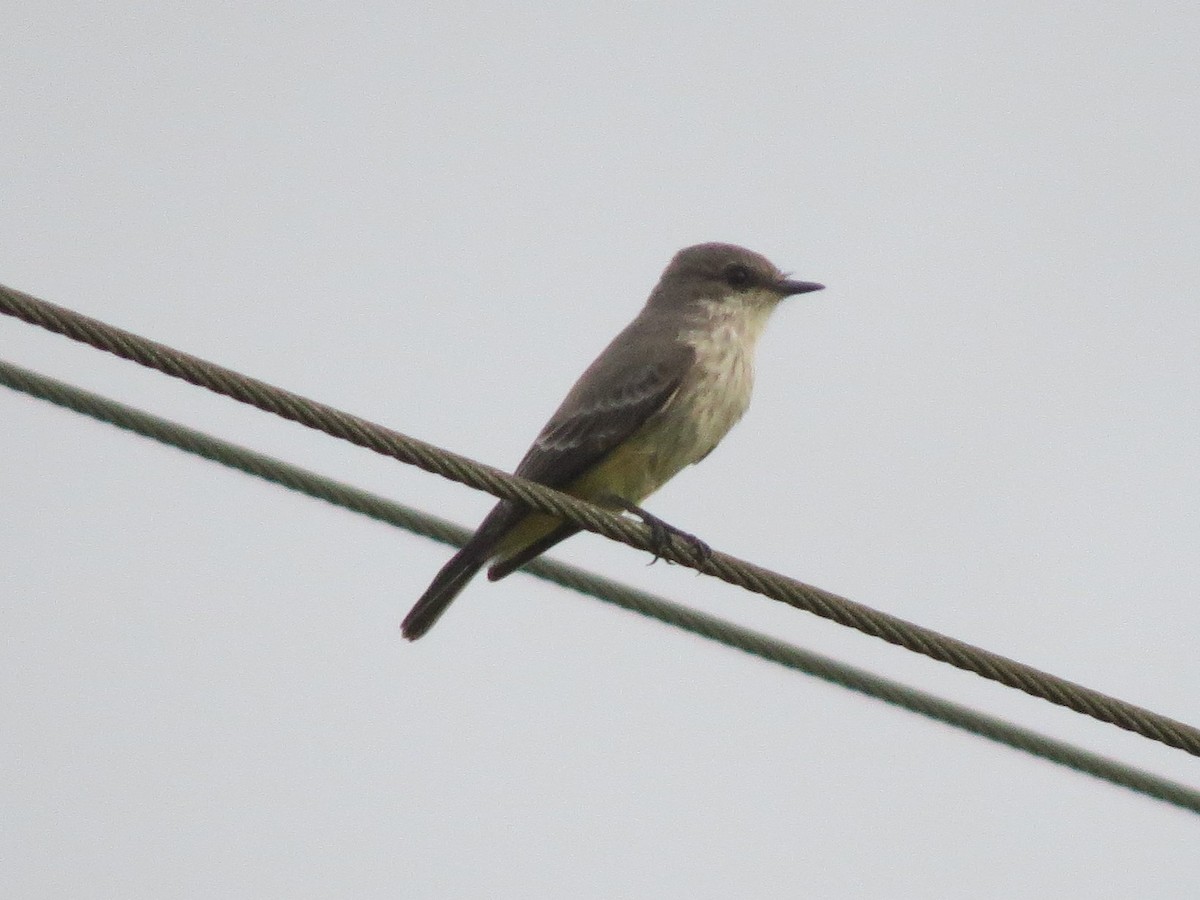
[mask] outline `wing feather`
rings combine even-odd
[[[652,362],[625,367],[616,365],[624,361],[617,357],[608,365],[597,365],[584,376],[544,428],[516,469],[516,474],[555,487],[564,487],[589,470],[667,406],[679,388],[692,363],[694,352],[689,345],[678,344]],[[597,364],[608,362],[603,355]]]

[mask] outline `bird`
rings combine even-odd
[[[636,514],[659,536],[668,531],[692,540],[702,554],[708,547],[642,509],[639,504],[684,468],[707,457],[748,408],[753,384],[753,360],[756,344],[772,311],[787,297],[824,289],[822,284],[791,279],[760,254],[730,243],[710,242],[687,247],[675,253],[638,315],[612,340],[576,382],[514,470],[514,474],[608,509]],[[578,531],[579,527],[511,501],[501,501],[490,511],[468,542],[441,568],[401,624],[403,637],[414,641],[427,633],[467,584],[486,565],[490,581],[503,578]]]

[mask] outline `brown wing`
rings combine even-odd
[[[637,353],[623,352],[603,354],[578,383],[539,435],[515,471],[517,475],[555,487],[565,487],[598,463],[665,407],[677,390],[692,364],[694,352],[689,345],[673,344],[665,355],[658,347],[658,358],[651,362],[638,364],[629,358]]]

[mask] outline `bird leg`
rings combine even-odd
[[[651,538],[655,549],[651,565],[662,557],[662,552],[669,544],[672,535],[688,545],[697,563],[707,562],[714,553],[709,545],[694,535],[675,527],[633,503],[620,497],[612,496],[608,500],[618,507],[638,517],[651,531]]]

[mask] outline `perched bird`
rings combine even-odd
[[[752,393],[754,348],[771,312],[784,297],[823,289],[823,284],[790,280],[762,255],[726,243],[706,243],[684,248],[673,257],[638,316],[616,337],[580,377],[518,465],[515,474],[612,510],[633,511],[654,529],[675,531],[637,505],[685,467],[705,458],[746,411]],[[444,565],[402,623],[403,636],[413,641],[426,633],[471,579],[486,564],[491,581],[502,578],[579,530],[576,526],[504,500],[493,508],[468,543]]]

